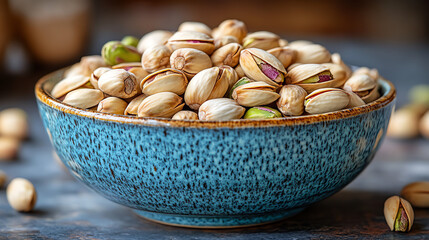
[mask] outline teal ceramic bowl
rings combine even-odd
[[[142,217],[166,224],[191,227],[218,228],[248,226],[276,221],[297,213],[312,204],[328,197],[340,190],[349,183],[369,164],[383,139],[394,104],[395,92],[394,86],[388,80],[380,79],[379,83],[381,96],[378,100],[361,107],[323,114],[265,120],[207,121],[193,121],[135,117],[101,113],[80,109],[63,104],[50,96],[51,89],[62,77],[64,71],[60,70],[44,77],[37,84],[35,89],[41,117],[55,149],[62,161],[76,178],[106,198],[131,208]]]

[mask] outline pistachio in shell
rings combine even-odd
[[[355,93],[360,97],[367,103],[368,103],[374,100],[379,97],[377,81],[373,79],[369,76],[365,74],[353,74],[345,83],[343,88],[345,89],[343,90],[351,91]]]
[[[97,111],[105,113],[118,114],[124,114],[126,108],[128,104],[127,102],[119,98],[115,97],[108,97],[104,99],[98,104]]]
[[[300,47],[301,47],[314,44],[313,42],[306,40],[294,40],[296,41],[289,42],[287,46],[292,47],[290,48],[296,49]]]
[[[104,97],[104,95],[102,91],[95,89],[88,89],[82,88],[84,89],[77,89],[70,92],[66,95],[63,101],[63,103],[76,107],[86,109],[96,106]]]
[[[203,103],[199,109],[198,115],[200,120],[221,121],[231,120],[236,119],[240,119],[244,114],[246,110],[245,108],[241,106],[235,101],[231,99],[227,98],[217,98],[215,99],[211,99]]]
[[[240,64],[238,64],[234,69],[236,72],[238,76],[238,78],[246,77],[245,76],[245,74]]]
[[[288,46],[288,41],[285,39],[279,39],[279,47],[284,47]]]
[[[86,56],[82,57],[80,61],[82,70],[81,74],[88,77],[92,74],[94,70],[100,67],[108,67],[102,56],[97,55],[93,55],[91,56]]]
[[[309,93],[317,89],[331,87],[334,83],[334,79],[330,71],[327,67],[320,64],[302,64],[295,67],[289,71],[286,77],[286,82],[290,84],[294,84],[298,85],[303,88]]]
[[[198,120],[198,114],[192,111],[182,110],[173,115],[172,119],[179,120]]]
[[[147,96],[148,95],[142,94],[132,99],[128,104],[124,112],[125,115],[137,115],[138,113],[138,108],[140,104]]]
[[[330,62],[331,59],[331,55],[328,50],[324,47],[318,44],[312,44],[296,48],[296,52],[297,52],[295,60],[296,63],[310,64],[312,63],[317,64]]]
[[[206,24],[199,22],[183,22],[183,23],[179,25],[178,29],[179,33],[181,31],[187,31],[200,32],[205,34],[209,36],[211,36],[211,30]]]
[[[280,37],[277,35],[271,32],[265,31],[257,31],[259,32],[254,32],[247,35],[243,40],[243,47],[246,48],[258,48],[266,51],[273,48],[280,47],[279,43]]]
[[[285,68],[279,60],[271,54],[263,50],[255,48],[249,48],[241,51],[240,60],[240,64],[244,72],[249,78],[259,81],[265,82],[276,87],[283,83],[286,72]]]
[[[16,158],[18,155],[20,147],[20,139],[14,137],[4,136],[0,136],[0,162],[5,161],[10,161]]]
[[[361,67],[357,69],[353,72],[353,75],[358,75],[362,74],[367,75],[373,79],[373,80],[377,81],[379,77],[379,74],[377,69],[373,68],[374,69],[370,69],[367,67]]]
[[[267,105],[277,100],[281,96],[275,92],[276,89],[277,88],[264,82],[252,82],[239,86],[233,90],[232,97],[239,104],[243,106],[250,107]]]
[[[247,28],[244,22],[234,19],[229,19],[224,21],[219,25],[217,29],[212,31],[214,39],[219,38],[225,36],[233,36],[238,39],[238,43],[241,43],[247,34]]]
[[[102,56],[105,62],[110,65],[114,65],[126,62],[140,62],[141,60],[141,55],[136,48],[131,46],[125,45],[122,43],[118,41],[110,41],[105,44],[102,49]]]
[[[414,182],[407,185],[403,188],[401,192],[401,196],[410,202],[414,207],[427,208],[429,207],[429,181],[421,181],[419,182]]]
[[[219,48],[231,43],[238,43],[238,39],[236,37],[232,36],[223,36],[219,38],[215,38],[214,41],[215,49],[219,49]]]
[[[301,115],[304,111],[304,105],[305,97],[307,96],[307,92],[301,87],[297,85],[285,85],[281,88],[279,93],[280,97],[277,102],[277,106],[278,108],[284,115],[289,116],[297,116]]]
[[[17,139],[23,139],[27,138],[28,134],[28,119],[27,115],[25,111],[19,108],[8,108],[0,111],[0,136],[16,138]]]
[[[151,47],[159,45],[165,45],[170,37],[174,34],[173,33],[169,31],[161,30],[155,30],[144,35],[140,40],[138,44],[137,48],[140,53],[144,53],[145,50]]]
[[[209,36],[203,33],[199,32],[183,31],[179,31],[181,32],[177,32],[170,37],[167,44],[173,51],[182,48],[191,48],[199,50],[204,52],[209,55],[213,52],[215,48],[214,44],[214,40]]]
[[[130,63],[124,63],[112,66],[112,69],[123,69],[129,72],[130,73],[134,74],[134,75],[139,86],[140,86],[141,81],[149,74],[146,70],[144,70],[140,62],[134,62]],[[141,89],[139,88],[136,90],[138,91],[137,94],[139,94],[141,93]]]
[[[353,73],[349,66],[344,63],[342,59],[340,54],[338,53],[333,53],[331,56],[331,60],[333,64],[336,64],[340,66],[342,70],[344,70],[346,73],[346,79],[350,78],[350,77],[352,74]],[[333,73],[333,70],[332,71]],[[335,75],[334,76],[335,78]]]
[[[348,105],[350,100],[348,94],[344,90],[335,88],[323,88],[314,91],[306,96],[304,104],[305,108],[305,111],[311,114],[318,114],[336,111],[343,109]]]
[[[138,108],[138,117],[152,117],[171,118],[175,114],[183,109],[184,105],[182,98],[176,94],[171,92],[161,92],[147,97],[141,102]]]
[[[353,92],[349,91],[346,91],[346,92],[349,96],[349,104],[345,107],[348,108],[352,108],[361,106],[365,105],[365,103],[358,95]]]
[[[240,44],[236,43],[230,43],[220,48],[213,52],[214,53],[210,56],[214,66],[228,65],[229,66],[234,67],[238,64],[242,47]]]
[[[397,196],[392,196],[385,201],[384,206],[384,213],[385,219],[391,231],[406,232],[410,231],[414,221],[414,211],[410,203],[404,199]]]
[[[323,63],[322,65],[328,68],[332,75],[334,80],[331,85],[331,87],[338,88],[342,87],[348,78],[349,76],[346,69],[341,65],[333,63]]]
[[[232,94],[235,89],[240,86],[251,82],[255,82],[254,81],[246,77],[243,77],[238,80],[230,87],[226,96],[230,98],[232,98]]]
[[[75,75],[66,78],[62,80],[55,85],[51,91],[51,95],[55,98],[59,98],[63,96],[71,91],[81,87],[86,84],[88,83],[90,78],[83,75]]]
[[[278,118],[282,117],[282,114],[277,110],[270,107],[264,106],[260,106],[256,107],[253,107],[247,110],[243,118],[246,119],[267,119]]]
[[[413,105],[408,105],[397,110],[392,114],[390,119],[389,124],[387,131],[387,136],[392,138],[403,139],[409,139],[417,137],[419,134],[419,123],[421,120],[421,116],[427,111],[427,107],[417,104],[411,104]]]
[[[180,95],[184,93],[188,84],[188,80],[184,73],[178,70],[170,68],[166,68],[153,73],[144,78],[140,84],[143,93],[147,95],[152,95],[161,92],[172,92]]]
[[[139,93],[139,87],[137,81],[137,79],[135,75],[123,69],[114,69],[101,75],[98,81],[98,85],[99,89],[108,95],[126,99],[133,97]]]
[[[89,79],[91,84],[94,88],[98,89],[98,81],[101,75],[111,70],[111,68],[105,67],[101,67],[94,70],[94,71],[91,75],[90,79]]]
[[[170,66],[170,57],[172,53],[170,49],[166,46],[164,45],[157,45],[159,46],[154,46],[149,48],[143,53],[141,62],[142,66],[147,72],[152,73],[165,68],[169,68]]]
[[[293,62],[296,54],[296,51],[293,49],[289,47],[276,47],[278,48],[269,49],[267,52],[271,54],[277,58],[283,65],[286,68]]]
[[[199,50],[191,48],[182,48],[174,51],[170,58],[170,64],[172,68],[183,71],[189,80],[202,70],[212,67],[212,63],[210,57],[205,53]]]

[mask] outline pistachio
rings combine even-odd
[[[94,70],[100,67],[106,67],[108,66],[102,57],[103,56],[96,55],[92,55],[94,56],[88,56],[82,57],[80,62],[82,71],[81,74],[87,77],[88,77],[92,74]]]
[[[250,48],[242,50],[240,58],[240,64],[245,74],[249,77],[257,81],[262,81],[274,86],[277,87],[284,81],[284,76],[286,72],[285,68],[279,60],[271,54],[263,50],[255,48]]]
[[[172,52],[171,51],[167,46],[163,45],[157,45],[159,46],[154,46],[147,49],[146,50],[143,54],[141,63],[143,67],[147,72],[152,73],[165,68],[169,68],[170,66],[170,57]]]
[[[238,43],[238,39],[236,37],[232,36],[223,36],[219,38],[215,38],[214,41],[215,49],[218,49],[228,44],[233,43]]]
[[[429,111],[427,111],[423,116],[420,121],[419,128],[420,126],[420,133],[425,137],[429,139]]]
[[[318,44],[312,44],[296,48],[296,53],[297,51],[295,62],[300,63],[308,64],[313,63],[317,64],[319,63],[323,63],[330,62],[331,58],[331,55],[328,50],[324,47]]]
[[[73,64],[71,67],[66,70],[65,70],[64,74],[64,78],[65,78],[77,75],[83,75],[83,71],[81,62],[80,62]]]
[[[277,106],[278,108],[284,115],[295,116],[301,115],[304,111],[304,105],[305,97],[307,96],[307,92],[301,87],[297,85],[284,85],[281,89],[279,93],[280,97],[278,101],[277,102]]]
[[[346,69],[342,66],[338,64],[332,63],[323,63],[322,65],[328,68],[332,75],[334,80],[331,85],[331,87],[338,88],[342,87],[348,78],[349,76]]]
[[[187,31],[200,32],[205,34],[209,36],[211,35],[211,29],[206,25],[200,22],[184,22],[179,26],[178,30],[179,32],[183,31]]]
[[[260,31],[252,33],[251,33],[246,36],[243,40],[243,47],[246,48],[258,48],[264,50],[268,50],[274,48],[279,47],[279,43],[280,37],[277,35],[273,33],[265,31]]]
[[[391,231],[406,232],[410,231],[414,221],[414,213],[413,209],[408,201],[397,196],[392,196],[385,201],[384,208],[384,213],[386,221]]]
[[[17,211],[24,212],[28,212],[33,209],[37,199],[37,194],[35,189],[32,183],[26,179],[22,178],[14,178],[9,184],[6,191],[8,201],[12,208],[13,208]]]
[[[0,112],[0,135],[3,136],[11,137],[19,139],[25,139],[28,135],[28,129],[27,114],[22,109],[16,108],[10,108],[4,110]]]
[[[170,118],[176,113],[182,110],[184,106],[184,103],[182,103],[182,98],[176,94],[171,92],[161,92],[147,97],[141,102],[138,108],[138,117],[155,117]]]
[[[76,107],[85,109],[90,108],[97,105],[104,97],[104,93],[99,90],[93,89],[78,89],[70,92],[66,95],[63,101],[63,103]]]
[[[184,73],[176,69],[166,68],[167,69],[160,70],[151,74],[144,78],[140,85],[143,93],[147,95],[152,95],[156,93],[163,92],[173,92],[179,95],[184,93],[188,84],[188,81]]]
[[[232,98],[236,100],[238,104],[243,105],[241,106],[251,107],[265,105],[269,104],[277,100],[281,96],[275,92],[276,88],[275,87],[264,82],[252,82],[239,86],[235,88],[232,94]]]
[[[357,69],[353,72],[353,75],[360,75],[362,74],[367,75],[374,80],[377,81],[379,77],[379,74],[377,69],[370,69],[366,67],[361,67]]]
[[[81,75],[75,75],[66,78],[57,83],[53,88],[51,92],[51,95],[55,98],[59,98],[63,96],[71,91],[81,87],[89,82],[89,77],[88,77]]]
[[[135,48],[137,48],[139,41],[136,37],[132,36],[125,36],[121,41],[122,44],[134,47]]]
[[[240,44],[236,43],[230,43],[220,48],[213,52],[214,53],[210,56],[214,66],[228,65],[232,67],[234,67],[238,64],[242,47]]]
[[[239,64],[235,67],[234,71],[235,70],[238,76],[238,78],[241,78],[245,76],[245,74],[240,64]]]
[[[297,40],[295,41],[289,42],[287,46],[288,46],[295,49],[305,46],[314,44],[313,42],[305,40]]]
[[[98,81],[100,76],[105,73],[111,70],[111,68],[105,67],[99,67],[101,68],[97,68],[91,75],[90,80],[91,85],[95,88],[98,89]]]
[[[115,97],[110,97],[103,99],[98,105],[97,111],[105,113],[118,114],[124,114],[126,108],[128,104],[127,102],[119,98]]]
[[[220,67],[211,67],[213,68],[206,69],[198,73],[189,83],[185,93],[184,97],[186,104],[192,109],[197,111],[201,104],[210,99],[223,97],[228,89],[230,78],[235,77],[228,71],[224,71],[224,69]]]
[[[232,85],[229,89],[227,95],[230,98],[232,98],[232,94],[235,89],[240,86],[251,82],[255,82],[254,81],[246,77],[243,77],[241,78]]]
[[[179,120],[198,120],[198,114],[192,111],[180,111],[173,115],[172,119]]]
[[[417,104],[421,104],[427,106],[429,109],[429,85],[415,85],[417,86],[412,87],[409,95],[412,102]]]
[[[301,63],[294,63],[290,65],[287,67],[287,72],[289,72],[294,68],[300,65],[304,65]]]
[[[423,181],[419,182],[414,182],[407,185],[403,188],[401,192],[401,196],[407,200],[415,207],[428,208],[429,206],[429,182],[427,181]]]
[[[426,111],[426,107],[421,105],[417,105],[413,104],[414,105],[409,105],[402,108],[394,112],[391,117],[390,120],[387,132],[387,134],[389,137],[401,139],[407,139],[417,137],[419,134],[419,121],[422,115]]]
[[[228,79],[228,89],[232,88],[232,86],[239,80],[238,75],[234,69],[234,68],[231,67],[227,65],[221,65],[223,66],[219,66],[219,67],[227,77]]]
[[[331,73],[328,68],[320,64],[302,64],[297,66],[290,70],[286,78],[286,83],[294,84],[298,85],[303,88],[309,93],[317,89],[324,88],[332,87],[335,81]]]
[[[129,62],[140,62],[141,60],[141,54],[140,54],[135,47],[125,45],[118,41],[110,41],[105,44],[102,49],[102,56],[105,62],[110,65],[115,65],[120,63]]]
[[[344,91],[340,89],[332,88],[323,88],[314,91],[305,97],[304,107],[305,105],[305,111],[311,114],[318,114],[330,112],[340,110],[346,107],[349,103],[349,98],[348,94]]]
[[[124,112],[125,115],[137,115],[138,113],[138,108],[141,103],[147,96],[144,94],[142,94],[136,97],[129,103]]]
[[[98,86],[100,90],[109,95],[121,98],[129,98],[135,96],[139,90],[137,80],[135,75],[123,69],[114,69],[101,75],[98,82]]]
[[[350,102],[349,100],[349,104],[345,107],[348,108],[352,108],[361,106],[365,105],[365,103],[358,95],[353,92],[349,91],[346,91],[346,92],[349,96]]]
[[[279,47],[284,47],[288,46],[288,41],[284,39],[279,39]]]
[[[348,91],[352,91],[358,95],[360,97],[367,103],[368,103],[374,100],[379,97],[378,89],[377,87],[378,85],[376,81],[369,76],[365,74],[353,74],[345,83],[343,88]]]
[[[145,70],[142,68],[142,64],[139,62],[133,62],[131,63],[124,63],[112,66],[113,69],[123,69],[129,72],[130,73],[134,74],[134,75],[139,86],[140,86],[141,81],[147,76],[150,74]],[[141,93],[140,89],[137,89],[139,94]]]
[[[4,172],[0,170],[0,189],[3,188],[3,187],[5,184],[7,180],[7,176]]]
[[[151,47],[159,45],[165,45],[170,37],[174,34],[170,32],[163,30],[157,30],[148,33],[143,36],[140,40],[138,44],[137,48],[140,53],[144,53],[145,50]]]
[[[296,53],[296,51],[289,47],[278,47],[268,50],[267,52],[271,54],[279,60],[286,69],[293,61],[295,57]]]
[[[245,108],[237,104],[237,102],[231,99],[225,98],[219,98],[215,99],[211,99],[203,103],[199,109],[198,115],[200,120],[223,121],[236,119],[240,119],[245,113]]]
[[[225,36],[233,36],[237,38],[239,44],[240,43],[241,43],[246,35],[247,35],[247,28],[245,24],[241,21],[233,19],[229,19],[231,20],[226,20],[221,23],[216,30],[213,30],[213,37],[215,38],[219,38]]]
[[[172,68],[183,71],[189,80],[198,73],[203,70],[212,67],[212,63],[210,57],[205,53],[199,50],[190,48],[182,48],[174,51],[170,58],[170,64]]]
[[[213,39],[207,35],[203,33],[200,32],[182,31],[178,32],[177,32],[172,36],[170,37],[168,41],[168,45],[173,51],[182,48],[191,48],[199,50],[204,52],[209,55],[213,52],[215,48]]]
[[[10,137],[2,137],[4,136],[0,137],[0,163],[3,159],[3,161],[7,161],[15,159],[17,157],[20,146],[20,142],[19,139],[14,138]]]
[[[345,70],[346,75],[345,78],[348,79],[352,75],[352,71],[343,61],[339,53],[333,53],[331,56],[331,60],[333,64],[339,65],[344,72]],[[334,78],[336,78],[336,75],[333,73],[336,71],[331,69],[331,71],[334,75]],[[377,76],[376,80],[378,78]]]
[[[282,117],[282,114],[278,111],[275,109],[265,106],[262,106],[258,107],[253,107],[248,110],[247,111],[245,114],[243,118],[246,119],[267,119],[278,118]]]

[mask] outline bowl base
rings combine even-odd
[[[266,224],[281,220],[285,218],[290,217],[304,210],[304,208],[293,209],[263,214],[227,216],[209,216],[187,215],[157,213],[140,210],[133,210],[137,215],[143,218],[154,222],[172,226],[191,228],[206,228],[213,229],[249,227]]]

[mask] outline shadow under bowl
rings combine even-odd
[[[279,220],[292,215],[312,204],[326,198],[340,190],[354,179],[372,160],[385,134],[395,99],[395,88],[388,80],[379,79],[381,98],[364,106],[323,114],[264,120],[199,121],[176,120],[156,118],[142,118],[102,113],[71,107],[51,97],[49,93],[54,85],[63,78],[64,68],[40,79],[35,89],[39,109],[46,130],[59,157],[75,177],[106,198],[134,209],[141,216],[157,222],[179,226],[211,228],[241,227],[261,224]]]

